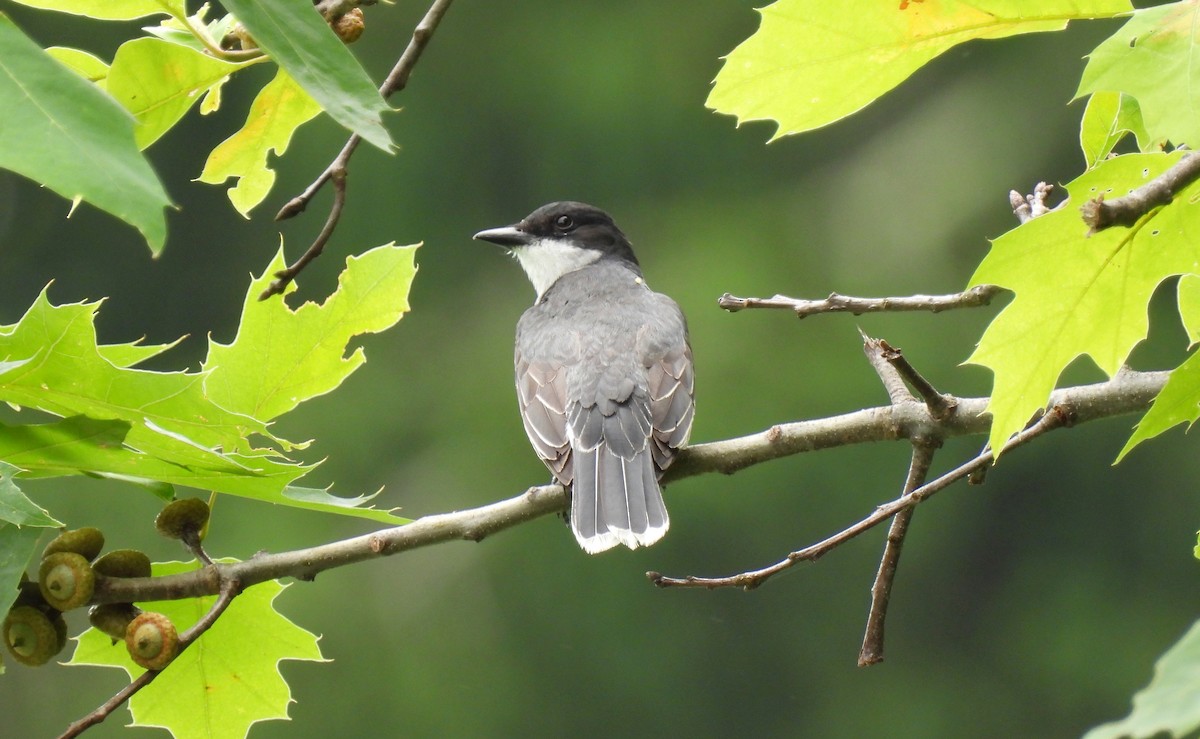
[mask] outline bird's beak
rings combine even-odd
[[[527,245],[532,241],[531,236],[514,225],[480,231],[472,237],[476,240],[481,240],[509,248]]]

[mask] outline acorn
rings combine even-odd
[[[43,560],[39,569],[39,588],[42,596],[50,606],[60,611],[65,611],[85,605],[93,595],[95,582],[95,574],[87,560],[82,555],[72,552],[56,552]]]
[[[164,536],[186,541],[193,537],[198,541],[199,533],[208,520],[210,511],[207,503],[199,498],[188,498],[173,501],[163,508],[156,518],[155,525],[158,532]]]
[[[43,665],[56,655],[65,644],[65,620],[60,628],[55,622],[39,609],[29,606],[18,606],[9,612],[0,629],[5,646],[15,660],[29,666]],[[60,613],[57,620],[62,621]]]
[[[119,640],[125,639],[128,626],[142,611],[131,603],[112,603],[95,606],[89,611],[89,621],[93,627],[112,638],[114,644]]]
[[[43,552],[43,559],[59,552],[72,552],[80,555],[89,561],[95,558],[104,547],[104,535],[100,530],[94,527],[83,527],[78,529],[65,531],[50,541]]]
[[[112,551],[95,560],[92,564],[92,568],[96,573],[104,576],[121,578],[150,577],[152,573],[150,558],[143,552],[133,549],[121,549]]]
[[[175,657],[178,649],[178,634],[173,624],[168,617],[163,614],[154,612],[142,612],[129,623],[124,636],[127,648],[131,657],[135,663],[149,670],[161,670]]]
[[[356,6],[332,21],[331,26],[337,36],[346,44],[351,44],[360,38],[365,28],[365,21],[363,11]]]

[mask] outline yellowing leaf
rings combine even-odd
[[[210,339],[209,353],[205,362],[207,395],[222,407],[266,421],[294,408],[298,403],[333,390],[366,359],[360,347],[345,357],[349,341],[358,334],[380,332],[394,325],[408,309],[407,297],[416,269],[414,262],[416,246],[396,246],[388,244],[348,258],[337,290],[320,305],[308,301],[293,311],[280,299],[258,301],[258,295],[272,282],[273,273],[285,266],[282,248],[264,274],[253,281],[244,302],[242,318],[236,339],[226,346]]]
[[[174,660],[152,683],[132,697],[129,704],[134,726],[161,727],[169,730],[176,739],[243,739],[254,722],[287,718],[287,705],[292,702],[290,688],[278,670],[282,660],[325,661],[320,651],[317,636],[294,624],[275,609],[273,602],[286,586],[274,580],[244,590],[201,638]],[[132,662],[123,643],[113,644],[110,638],[92,628],[78,637],[75,652],[66,664],[121,667],[133,678],[145,671]],[[182,633],[208,611],[216,597],[141,603],[143,610],[164,613]],[[155,563],[155,577],[195,570],[195,563]]]
[[[229,74],[253,62],[232,63],[220,60],[187,47],[154,38],[143,37],[125,43],[119,48],[109,71],[107,89],[110,95],[132,112],[137,120],[135,135],[138,147],[145,149],[174,125],[205,92],[222,84]]]
[[[717,112],[735,115],[740,122],[774,119],[779,125],[773,139],[826,125],[858,111],[905,79],[921,66],[957,44],[976,39],[994,39],[1022,33],[1059,30],[1074,18],[1107,17],[1131,10],[1129,0],[897,0],[883,4],[877,0],[780,0],[760,10],[762,20],[760,29],[728,55],[706,104]]]
[[[1071,198],[1063,207],[1028,222],[999,238],[970,281],[972,285],[997,284],[1016,292],[1015,298],[991,323],[968,362],[989,367],[994,371],[994,389],[988,408],[993,416],[990,444],[997,450],[1044,406],[1061,372],[1078,356],[1087,354],[1110,376],[1120,368],[1135,345],[1145,337],[1148,327],[1147,304],[1156,286],[1169,276],[1194,272],[1200,267],[1200,210],[1195,202],[1200,195],[1200,184],[1191,184],[1169,205],[1152,212],[1133,227],[1113,227],[1089,236],[1077,210],[1083,201],[1101,195],[1116,197],[1146,183],[1178,160],[1179,154],[1134,154],[1107,160],[1066,186]]]
[[[1194,0],[1185,0],[1137,11],[1119,31],[1099,45],[1090,55],[1076,97],[1092,92],[1105,91],[1124,92],[1137,99],[1149,138],[1141,143],[1145,149],[1152,142],[1170,141],[1176,145],[1184,143],[1194,146],[1200,142],[1200,56],[1197,52],[1200,30],[1200,4]]]
[[[231,177],[238,178],[238,183],[227,192],[235,208],[244,216],[266,197],[275,180],[275,172],[267,166],[268,155],[273,149],[279,156],[285,152],[295,129],[321,112],[321,107],[280,68],[274,79],[259,92],[251,106],[246,122],[242,129],[216,147],[210,155],[199,180],[211,184],[218,184]]]

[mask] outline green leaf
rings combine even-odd
[[[0,460],[0,521],[19,527],[59,527],[64,525],[49,515],[47,511],[43,509],[28,498],[24,494],[13,481],[13,476],[18,472],[17,468]],[[0,613],[5,613],[6,609],[0,609]]]
[[[274,273],[286,266],[282,248],[262,275],[254,279],[246,295],[239,332],[232,343],[224,345],[210,339],[209,353],[203,367],[209,373],[205,385],[207,395],[222,407],[266,421],[292,410],[298,403],[333,390],[366,360],[361,347],[345,357],[348,342],[355,336],[366,333],[378,333],[394,325],[408,309],[407,297],[416,269],[414,262],[416,246],[399,247],[388,244],[348,258],[336,291],[320,304],[307,302],[292,311],[282,299],[259,301],[257,296],[272,282]]]
[[[1145,131],[1137,101],[1130,96],[1114,92],[1096,92],[1090,97],[1081,121],[1080,142],[1088,169],[1094,167],[1109,156],[1115,147],[1126,134],[1134,134],[1140,142],[1150,142]]]
[[[1200,416],[1200,353],[1194,353],[1172,372],[1167,382],[1149,410],[1138,423],[1134,432],[1117,457],[1118,462],[1136,446],[1143,441],[1155,437],[1177,425],[1186,423],[1190,427]]]
[[[358,61],[338,38],[311,4],[292,0],[228,0],[222,4],[237,17],[261,48],[322,106],[337,122],[382,150],[390,152],[393,144],[380,119],[381,113],[390,110]]]
[[[1193,274],[1185,274],[1180,279],[1177,292],[1178,309],[1190,343],[1194,345],[1200,341],[1200,276]]]
[[[0,100],[4,100],[4,113],[0,118],[0,166],[37,181],[73,201],[85,200],[135,226],[144,236],[152,253],[160,253],[166,237],[166,223],[163,209],[171,203],[150,166],[137,149],[133,139],[133,121],[126,111],[96,87],[61,65],[20,32],[7,16],[0,13]]]
[[[224,83],[229,75],[253,62],[233,63],[221,60],[181,45],[154,38],[143,37],[125,43],[118,49],[108,76],[107,89],[110,95],[128,109],[136,118],[135,138],[139,147],[145,149],[173,126],[201,96]]]
[[[101,20],[129,20],[159,14],[183,13],[184,0],[13,0],[27,6],[85,16]]]
[[[176,739],[242,739],[254,722],[287,718],[287,705],[292,702],[290,689],[280,673],[278,664],[284,660],[325,661],[320,651],[317,636],[293,623],[276,610],[273,602],[286,586],[275,580],[246,589],[199,640],[177,657],[154,681],[128,701],[134,726],[161,727],[170,731]],[[121,667],[133,678],[145,671],[132,662],[124,645],[91,628],[78,637],[76,650],[67,664]],[[181,633],[200,619],[215,603],[215,596],[194,599],[141,603],[141,608],[166,614]],[[154,576],[160,576],[196,570],[196,563],[155,563]]]
[[[988,408],[993,416],[990,444],[997,451],[1044,406],[1061,372],[1078,356],[1087,354],[1110,377],[1122,366],[1133,347],[1146,336],[1148,326],[1147,303],[1156,286],[1169,276],[1191,272],[1200,257],[1200,214],[1194,201],[1200,193],[1200,184],[1189,185],[1167,206],[1154,210],[1131,228],[1113,227],[1089,236],[1077,210],[1082,201],[1102,195],[1110,197],[1122,195],[1161,173],[1180,158],[1175,154],[1133,154],[1107,160],[1066,186],[1071,198],[1064,206],[1030,221],[997,239],[971,280],[971,285],[996,284],[1016,292],[1015,299],[992,321],[968,362],[992,368],[995,386]]]
[[[1193,734],[1200,725],[1200,702],[1196,698],[1200,693],[1200,620],[1192,625],[1188,632],[1157,661],[1151,682],[1134,696],[1131,714],[1119,721],[1095,727],[1085,735],[1084,739],[1118,739],[1122,737],[1147,738],[1165,735],[1180,737]]]
[[[1089,56],[1076,96],[1102,91],[1123,92],[1137,98],[1148,135],[1148,140],[1141,140],[1143,148],[1165,141],[1195,145],[1200,141],[1200,54],[1196,54],[1197,27],[1200,22],[1200,6],[1194,0],[1138,10],[1120,30],[1100,44]]]
[[[707,102],[708,108],[738,117],[738,122],[773,120],[779,124],[773,139],[827,125],[858,111],[894,87],[927,62],[956,45],[974,39],[993,39],[1024,33],[1061,30],[1070,19],[1108,17],[1131,10],[1130,0],[1045,0],[1035,3],[1024,0],[898,0],[888,3],[866,0],[831,2],[824,0],[781,0],[761,9],[761,28],[726,57]]]
[[[146,345],[141,344],[141,340],[125,344],[103,345],[98,345],[99,352],[104,359],[116,366],[122,368],[132,367],[158,355],[178,345],[184,339],[180,338],[168,344]]]
[[[20,527],[0,520],[0,614],[6,614],[16,599],[19,582],[35,552],[41,532],[40,528],[32,526]]]
[[[47,47],[46,53],[69,68],[84,79],[95,84],[104,90],[109,69],[109,65],[99,58],[87,52],[77,49],[66,47]]]
[[[267,196],[275,180],[275,172],[267,166],[268,153],[273,150],[279,156],[285,152],[295,129],[321,112],[321,107],[280,68],[274,79],[259,92],[251,106],[246,122],[242,129],[216,147],[210,155],[199,180],[211,184],[218,184],[231,177],[238,178],[238,184],[227,192],[235,208],[244,216]]]

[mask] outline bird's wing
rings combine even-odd
[[[536,452],[561,484],[570,485],[572,481],[571,452],[567,431],[567,383],[563,365],[544,361],[527,361],[518,348],[515,361],[517,391],[520,413],[528,436]]]
[[[673,462],[677,450],[686,444],[689,437],[694,416],[694,374],[691,348],[686,343],[669,351],[659,360],[651,363],[647,372],[653,430],[652,434],[655,465],[661,473]]]

